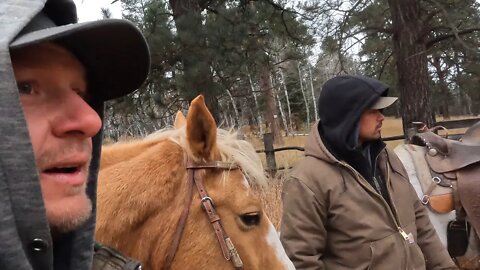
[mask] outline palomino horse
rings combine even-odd
[[[199,96],[192,102],[186,119],[178,113],[174,129],[155,133],[143,139],[119,143],[103,148],[98,188],[96,237],[98,241],[118,249],[122,253],[143,263],[146,269],[176,269],[180,270],[195,269],[294,269],[279,240],[276,230],[264,212],[257,191],[266,181],[260,159],[251,145],[245,141],[237,139],[235,134],[217,128],[213,118],[205,105],[203,97]]]
[[[477,182],[480,175],[480,122],[468,129],[459,142],[443,138],[426,129],[412,137],[412,144],[396,146],[395,151],[401,160],[408,173],[411,182],[423,204],[428,207],[430,219],[444,245],[448,248],[451,255],[462,269],[480,269],[480,242],[478,236],[480,206],[477,201],[480,194],[480,187]],[[469,221],[468,225],[465,221]]]

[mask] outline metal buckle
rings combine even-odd
[[[427,195],[423,195],[421,199],[421,203],[425,205],[427,205],[429,202],[429,196]]]
[[[201,198],[201,204],[202,208],[204,208],[204,204],[203,203],[207,201],[210,201],[211,205],[215,208],[215,204],[212,198],[208,196]]]

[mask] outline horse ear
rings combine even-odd
[[[198,95],[191,103],[187,116],[186,136],[189,147],[195,159],[201,159],[209,161],[214,160],[217,151],[216,146],[217,127],[214,119],[205,104],[203,95]]]
[[[179,110],[176,114],[174,124],[174,129],[179,129],[185,126],[186,124],[186,119],[182,112],[180,111]]]

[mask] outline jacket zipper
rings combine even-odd
[[[365,187],[376,197],[380,198],[386,208],[387,208],[390,215],[392,217],[396,227],[400,228],[399,222],[398,219],[395,214],[393,213],[392,208],[394,208],[393,201],[392,203],[392,207],[389,206],[385,200],[379,193],[375,191],[371,185],[364,179],[362,175],[361,175],[352,167],[348,164],[340,160],[340,164],[346,167],[350,170],[354,172],[357,177],[359,177],[367,183],[359,182]],[[390,196],[390,192],[388,190],[389,194]]]
[[[339,161],[341,165],[345,166],[347,168],[352,171],[359,177],[365,181],[368,185],[360,181],[361,185],[366,186],[367,190],[368,190],[376,196],[380,198],[384,205],[387,206],[388,211],[393,219],[398,231],[404,240],[403,244],[405,249],[405,265],[404,269],[408,270],[408,247],[406,243],[410,238],[408,234],[403,230],[398,219],[396,208],[394,204],[393,200],[391,200],[391,207],[382,196],[382,195],[377,192],[372,192],[373,187],[365,180],[363,176],[358,173],[355,169],[345,162]],[[381,152],[385,150],[384,146],[376,157],[374,166],[376,167],[377,160]],[[390,178],[389,177],[389,173],[388,164],[386,166],[387,171],[387,175],[386,179]],[[387,188],[387,191],[391,199],[390,191],[387,186]],[[386,182],[385,185],[388,186]]]
[[[390,192],[387,185],[390,184],[386,182],[385,184],[387,188],[387,194],[388,192],[390,198],[392,211],[394,212],[394,216],[396,217],[398,226],[398,230],[403,238],[404,240],[403,244],[405,249],[405,269],[408,270],[409,254],[410,254],[408,245],[411,244],[411,243],[413,236],[410,236],[410,234],[407,234],[400,225],[400,223],[398,219],[398,214],[396,208]],[[387,173],[387,178],[386,176],[387,181],[391,181],[389,179],[390,171],[388,163],[388,159],[387,159],[385,164]],[[410,244],[407,244],[407,240],[408,242]]]
[[[381,151],[383,151],[384,147],[377,155],[375,159],[375,161],[373,165],[373,180],[376,188],[381,195],[382,193],[382,189],[379,183],[377,178],[376,177],[376,170],[377,166],[376,166],[378,158],[379,155]]]

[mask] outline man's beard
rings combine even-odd
[[[62,215],[54,215],[47,210],[47,216],[51,231],[53,236],[70,232],[75,230],[85,223],[91,216],[92,212],[92,204],[90,200],[85,193],[85,201],[86,205],[79,211],[75,211],[73,212],[69,210],[63,211]]]
[[[92,211],[92,203],[86,192],[87,183],[88,183],[89,172],[88,168],[90,163],[88,160],[85,170],[85,177],[87,177],[85,183],[80,186],[70,186],[63,194],[64,198],[73,197],[78,202],[70,207],[66,204],[61,204],[61,202],[45,202],[46,212],[52,235],[62,234],[73,231],[85,223],[90,218]],[[53,163],[58,162],[59,157],[69,156],[70,153],[91,153],[91,144],[85,141],[81,142],[75,141],[65,142],[53,149],[44,152],[36,159],[37,167],[41,168],[45,168]],[[46,191],[42,189],[42,195]]]

